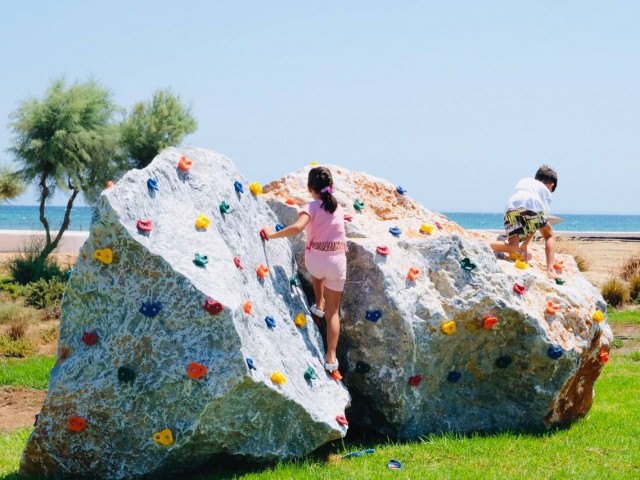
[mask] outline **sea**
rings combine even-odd
[[[553,214],[563,219],[561,223],[554,225],[554,229],[558,231],[587,232],[640,232],[640,215],[600,215],[578,214]],[[44,230],[39,220],[39,206],[18,206],[17,205],[0,205],[0,230]],[[466,229],[489,230],[503,230],[503,213],[484,213],[442,212],[442,214]],[[72,209],[69,230],[74,231],[89,231],[93,214],[92,207],[77,206]],[[46,213],[52,231],[57,231],[61,225],[64,217],[65,207],[61,206],[47,206]]]

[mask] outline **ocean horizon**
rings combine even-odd
[[[571,214],[553,213],[565,221],[553,226],[556,231],[587,232],[640,232],[640,215],[619,215]],[[0,230],[32,230],[37,231],[44,230],[39,220],[39,206],[0,205]],[[440,212],[445,216],[465,229],[482,230],[503,230],[503,213]],[[89,231],[93,215],[92,207],[84,206],[77,206],[72,209],[69,231]],[[46,213],[52,231],[57,231],[62,223],[65,210],[65,206],[48,206]]]

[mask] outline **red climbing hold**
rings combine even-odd
[[[420,269],[411,266],[407,274],[407,279],[410,281],[414,281],[418,279],[420,275]]]
[[[86,428],[87,424],[87,420],[81,417],[75,415],[68,418],[68,429],[75,432],[80,432]]]
[[[606,349],[605,347],[602,347],[599,352],[598,355],[598,359],[599,359],[601,363],[606,364],[609,360],[609,353]]]
[[[285,202],[288,205],[292,206],[296,204],[294,199],[291,198],[287,198]]]
[[[243,269],[243,266],[241,265],[241,261],[239,257],[234,257],[234,260],[233,260],[236,267],[241,270]]]
[[[348,426],[349,424],[345,416],[341,415],[338,415],[336,418],[337,423],[344,426]]]
[[[422,375],[420,374],[416,374],[418,375],[410,376],[409,379],[409,385],[414,387],[418,387],[422,379]]]
[[[345,221],[351,222],[353,219],[353,217],[351,215],[347,214],[345,214],[343,218],[344,218],[344,222]]]
[[[152,231],[153,227],[153,223],[151,219],[139,219],[137,222],[137,229],[143,232],[148,232]]]
[[[330,373],[330,374],[333,379],[337,381],[339,381],[343,379],[342,375],[340,374],[339,370],[335,370]]]
[[[267,235],[264,229],[261,229],[260,232],[260,238],[264,241],[268,241]]]
[[[442,225],[438,222],[434,222],[436,226],[439,229],[437,230],[441,230],[443,229]]]
[[[265,278],[269,276],[269,270],[267,266],[263,264],[259,264],[259,265],[256,270],[256,272],[259,278]]]
[[[92,346],[98,342],[98,336],[96,332],[88,332],[84,331],[82,336],[81,338],[82,342],[86,344],[88,346]]]
[[[523,295],[526,291],[526,286],[522,284],[516,283],[515,282],[513,289],[514,291],[520,295]]]
[[[181,157],[178,163],[178,168],[183,171],[186,171],[192,168],[192,161],[190,160],[185,156],[181,156]]]
[[[376,247],[376,251],[379,255],[384,256],[388,256],[390,253],[390,251],[388,247],[383,245],[380,245]]]
[[[195,379],[199,379],[203,377],[207,374],[208,370],[206,366],[193,362],[189,364],[187,370],[187,374],[190,378]]]
[[[486,315],[485,315],[483,319],[483,325],[485,329],[493,329],[496,324],[497,324],[498,320],[498,318],[494,316]]]
[[[205,301],[203,308],[206,311],[211,315],[216,315],[224,311],[224,307],[221,302],[213,300],[214,299],[208,298]]]

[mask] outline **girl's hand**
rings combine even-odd
[[[264,232],[267,239],[268,240],[270,240],[272,237],[273,233],[274,233],[272,228],[271,227],[263,226],[262,229]]]

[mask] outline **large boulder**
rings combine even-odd
[[[259,235],[260,226],[278,221],[263,200],[249,192],[249,184],[227,157],[201,149],[167,149],[145,169],[132,171],[100,196],[89,239],[83,247],[63,300],[57,365],[52,370],[47,396],[36,426],[22,455],[21,474],[106,478],[154,477],[198,465],[218,454],[230,454],[260,461],[303,456],[326,442],[344,436],[347,428],[341,418],[349,401],[349,393],[323,370],[324,350],[318,328],[307,320],[307,303],[299,287],[290,283],[297,269],[288,241],[263,243]],[[262,279],[256,272],[261,264],[269,268]],[[246,301],[252,301],[252,314],[245,312]],[[268,326],[266,316],[276,324]],[[244,190],[236,191],[234,181]]]
[[[598,290],[581,275],[572,257],[561,254],[563,286],[547,279],[542,245],[531,246],[533,258],[526,269],[517,268],[514,262],[497,259],[486,243],[489,237],[467,232],[443,216],[428,210],[387,181],[332,165],[335,195],[347,211],[348,263],[347,281],[341,307],[341,335],[338,352],[344,382],[353,397],[348,419],[398,438],[415,438],[433,432],[456,432],[520,430],[539,431],[567,424],[585,415],[592,404],[594,383],[608,357],[612,333],[607,323],[593,319],[607,308]],[[311,200],[307,190],[308,166],[266,186],[266,197],[282,223],[289,224],[297,218],[299,206]],[[301,273],[309,280],[303,261],[304,235],[292,239]]]

